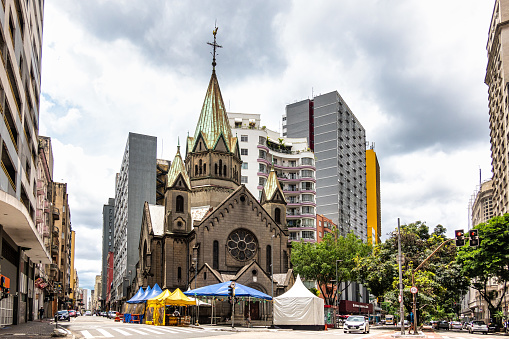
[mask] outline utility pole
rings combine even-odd
[[[404,313],[403,292],[402,271],[402,265],[401,244],[400,222],[400,221],[399,217],[398,219],[398,258],[399,274],[400,296],[399,294],[400,308],[400,313],[401,331],[401,335],[405,335],[404,322]]]

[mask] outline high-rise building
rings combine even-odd
[[[367,212],[367,239],[369,244],[379,244],[381,235],[381,207],[380,184],[380,168],[374,148],[372,147],[366,151],[366,190]]]
[[[287,202],[286,218],[289,235],[289,241],[303,241],[316,242],[316,203],[314,154],[310,149],[307,142],[307,138],[291,138],[281,137],[279,133],[260,125],[260,114],[228,113],[229,124],[240,140],[240,151],[242,158],[241,181],[259,201],[270,171],[273,165]]]
[[[102,269],[101,273],[102,277],[102,300],[105,301],[106,300],[107,282],[108,270],[113,268],[108,267],[108,255],[110,252],[114,252],[114,218],[115,198],[109,198],[108,204],[103,205],[103,224],[102,247]]]
[[[316,219],[317,217],[316,229],[317,227],[317,242],[321,242],[324,237],[328,234],[331,234],[332,236],[336,236],[337,229],[337,225],[336,225],[331,221],[333,220],[328,219],[321,215],[317,214]]]
[[[0,274],[11,282],[9,292],[0,302],[0,326],[25,322],[32,317],[30,311],[33,307],[33,275],[34,263],[51,264],[51,259],[44,242],[42,234],[38,231],[36,219],[36,165],[38,150],[38,140],[41,54],[43,14],[43,1],[3,0],[0,5],[0,97],[0,107],[3,123],[0,129],[0,160],[1,164],[0,179],[0,231],[1,261]]]
[[[339,235],[343,235],[352,232],[365,242],[367,238],[366,181],[365,130],[346,103],[336,90],[316,97],[291,104],[286,106],[286,112],[283,118],[283,136],[295,138],[308,138],[309,144],[315,155],[316,177],[316,197],[317,213],[329,219],[338,226]]]
[[[114,277],[113,284],[115,299],[119,301],[126,298],[129,291],[128,287],[134,278],[139,257],[138,247],[140,238],[140,228],[144,203],[155,204],[156,200],[156,161],[157,141],[156,137],[133,133],[129,133],[120,171],[117,175],[115,189],[114,234]]]
[[[507,104],[507,99],[509,96],[509,87],[506,85],[509,79],[506,75],[509,70],[509,54],[504,52],[505,48],[509,46],[509,27],[507,23],[509,20],[509,0],[496,0],[490,26],[487,47],[488,62],[485,79],[485,82],[488,87],[488,98],[492,165],[493,181],[493,201],[494,215],[500,215],[509,212],[509,156],[507,146],[509,142],[509,126],[506,118],[509,113],[509,108]]]

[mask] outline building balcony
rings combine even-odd
[[[37,195],[42,195],[46,194],[46,188],[43,181],[39,180],[38,179],[36,186],[36,191]]]
[[[37,223],[41,223],[44,222],[43,213],[43,211],[38,209],[36,211],[36,221]]]
[[[46,213],[50,213],[51,209],[51,205],[49,201],[44,201],[43,206],[45,214]]]
[[[0,223],[3,227],[3,229],[18,246],[26,248],[25,252],[33,262],[40,262],[44,264],[49,264],[51,260],[50,256],[46,249],[43,239],[40,235],[32,218],[24,204],[14,196],[4,191],[0,190],[0,209],[3,213],[0,213]]]
[[[58,254],[59,251],[59,247],[56,245],[52,245],[51,248],[51,253],[54,254]]]
[[[51,263],[50,266],[51,271],[58,271],[58,265],[55,263]]]
[[[53,220],[59,220],[60,218],[60,213],[58,208],[57,207],[53,207],[52,213],[53,215]]]
[[[60,232],[59,233],[59,228],[55,226],[53,226],[52,231],[54,236],[57,237],[58,237],[58,236]]]

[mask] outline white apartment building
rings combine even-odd
[[[41,300],[39,295],[34,295],[34,263],[51,264],[51,259],[43,239],[43,233],[49,236],[51,229],[38,227],[36,219],[37,203],[36,193],[37,187],[36,171],[38,151],[39,112],[43,17],[44,1],[2,0],[0,6],[0,91],[0,110],[2,117],[0,125],[0,160],[1,164],[0,177],[0,274],[11,282],[8,294],[6,289],[4,297],[0,302],[0,326],[25,322],[33,318],[31,311],[34,304],[34,299]],[[50,212],[49,203],[43,213]]]
[[[316,242],[316,188],[314,154],[309,148],[306,138],[282,138],[279,133],[268,129],[260,124],[260,114],[228,113],[229,122],[233,132],[239,140],[242,162],[241,181],[251,192],[254,196],[260,199],[262,191],[272,166],[274,167],[287,201],[287,223],[290,241],[298,241],[302,240]]]

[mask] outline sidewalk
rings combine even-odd
[[[0,328],[0,338],[52,338],[52,334],[55,328],[55,324],[54,324],[52,319],[44,319],[42,322],[38,320],[28,322],[16,325],[10,325]],[[68,335],[67,338],[72,338],[72,335]]]

